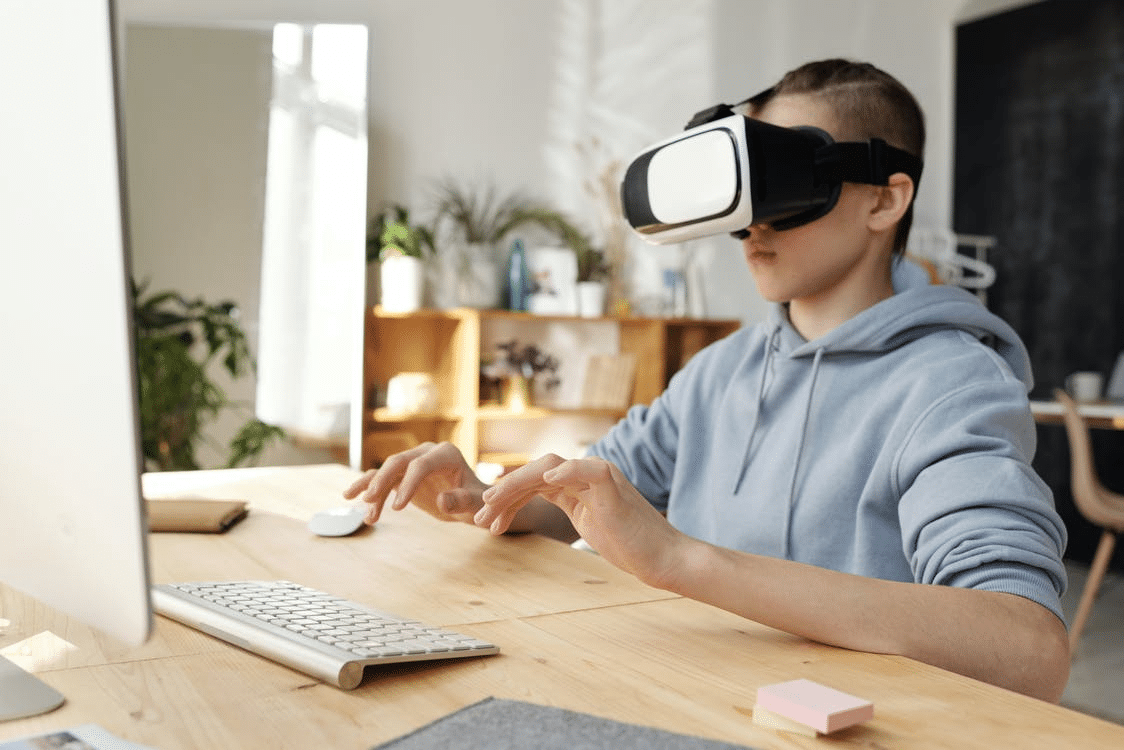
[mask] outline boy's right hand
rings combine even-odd
[[[371,505],[365,520],[369,525],[377,522],[388,500],[392,509],[399,510],[411,503],[442,520],[472,523],[474,515],[482,506],[481,495],[488,486],[478,479],[458,449],[449,442],[437,444],[429,442],[388,457],[380,468],[369,470],[343,492],[347,499],[358,499]]]

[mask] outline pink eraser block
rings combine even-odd
[[[771,711],[811,727],[822,733],[829,733],[873,718],[873,703],[805,679],[799,679],[758,688],[757,704]]]

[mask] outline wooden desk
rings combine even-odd
[[[1124,728],[905,659],[841,650],[805,641],[701,604],[646,587],[594,556],[536,536],[494,538],[479,529],[437,522],[412,509],[387,515],[374,530],[344,539],[317,539],[302,524],[314,509],[335,505],[353,473],[339,466],[150,475],[144,481],[149,496],[180,493],[249,499],[251,515],[225,535],[156,534],[151,538],[154,580],[271,577],[292,579],[492,640],[502,647],[498,657],[371,668],[359,689],[344,692],[160,617],[152,640],[140,649],[124,649],[10,591],[0,588],[0,617],[12,621],[0,634],[0,651],[67,695],[67,703],[55,713],[0,725],[0,740],[92,722],[128,739],[157,748],[368,748],[488,696],[530,701],[761,748],[859,747],[864,748],[1124,747]],[[758,728],[750,720],[757,686],[802,676],[874,701],[875,719],[819,741]]]
[[[1078,402],[1078,411],[1085,419],[1089,426],[1094,428],[1124,430],[1124,404],[1114,402],[1098,401],[1096,402]],[[1063,406],[1055,400],[1043,401],[1033,400],[1031,404],[1032,412],[1036,421],[1045,424],[1063,424]]]

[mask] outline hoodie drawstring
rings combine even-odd
[[[824,351],[822,347],[816,350],[813,362],[811,375],[797,450],[791,473],[784,529],[784,541],[783,554],[786,559],[790,558],[791,550],[791,529],[795,503],[796,486],[803,450],[805,445],[812,407],[817,377]]]
[[[756,406],[739,474],[734,487],[733,494],[737,494],[745,478],[750,460],[754,438],[763,404],[767,381],[773,361],[776,348],[776,342],[780,332],[780,327],[775,327],[766,342],[766,355],[758,385]]]

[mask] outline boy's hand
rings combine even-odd
[[[474,518],[477,525],[488,527],[495,534],[503,533],[511,523],[516,513],[536,495],[540,495],[565,513],[581,537],[611,563],[653,585],[666,586],[675,571],[675,559],[685,548],[686,537],[671,526],[659,511],[652,506],[613,464],[600,459],[565,460],[549,454],[515,471],[483,493],[483,506]]]
[[[389,457],[380,468],[368,471],[343,492],[347,499],[359,499],[372,505],[365,520],[369,525],[377,522],[388,500],[392,509],[399,510],[411,503],[442,520],[472,523],[474,514],[482,507],[481,493],[488,487],[477,478],[458,449],[450,443],[425,443]]]

